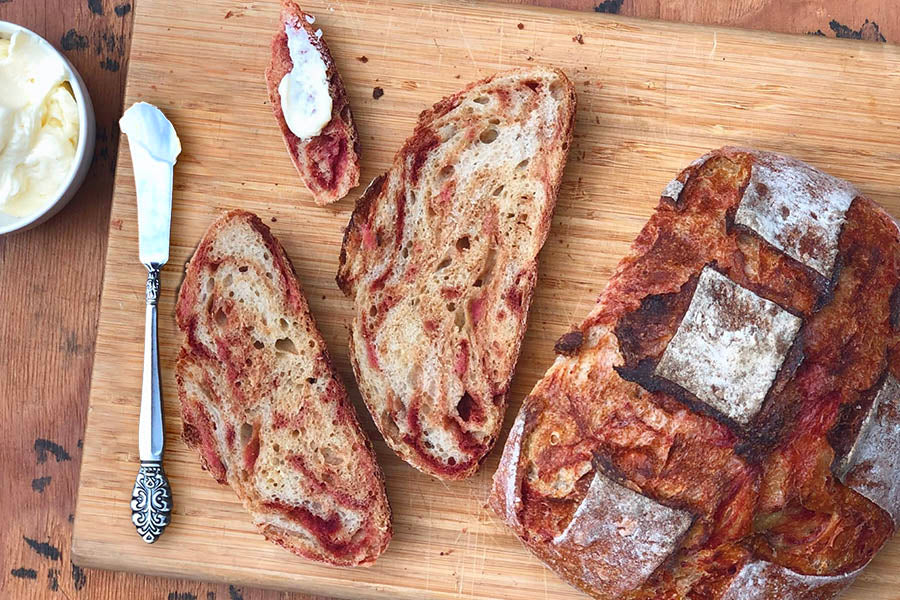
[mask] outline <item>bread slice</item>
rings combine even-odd
[[[443,479],[460,479],[472,475],[497,438],[537,276],[537,256],[547,235],[572,134],[576,102],[573,86],[561,71],[541,66],[501,73],[471,85],[422,112],[414,132],[397,155],[388,174],[376,179],[358,202],[344,236],[337,285],[356,302],[350,340],[352,364],[362,395],[385,440],[403,459],[420,470]]]
[[[284,139],[290,157],[306,186],[312,193],[317,204],[324,205],[340,200],[359,182],[359,146],[358,133],[352,116],[348,97],[337,69],[320,31],[313,26],[314,18],[302,11],[298,5],[290,0],[283,0],[278,33],[273,37],[271,61],[265,73],[270,102]],[[283,77],[292,70],[293,64],[288,46],[288,28],[307,36],[313,48],[317,50],[326,67],[329,91],[332,101],[332,119],[318,135],[305,139],[300,138],[292,132],[285,119],[281,104],[279,85]]]
[[[230,211],[219,217],[210,227],[188,265],[176,307],[176,320],[186,339],[176,366],[176,382],[181,403],[184,441],[199,452],[203,465],[219,483],[230,483],[264,536],[294,553],[310,559],[342,567],[371,563],[386,549],[391,536],[390,511],[383,484],[383,476],[369,442],[357,423],[356,417],[284,249],[255,214],[243,211]]]

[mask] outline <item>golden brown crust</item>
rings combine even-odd
[[[598,598],[734,600],[777,597],[813,600],[832,598],[858,574],[893,532],[900,499],[882,490],[895,488],[896,468],[873,458],[896,447],[888,442],[900,429],[900,385],[895,384],[900,336],[896,309],[900,277],[900,235],[890,216],[844,183],[785,156],[726,147],[697,160],[667,186],[658,207],[619,266],[593,311],[576,331],[564,336],[556,346],[561,355],[526,399],[496,473],[490,504],[530,549],[568,581]],[[589,506],[610,498],[617,488],[588,485],[601,476],[641,495],[631,506],[657,516],[672,510],[688,512],[695,520],[683,534],[658,527],[648,535],[655,545],[641,549],[629,563],[610,564],[629,533],[604,534],[600,519],[589,542],[564,533],[584,528]],[[729,350],[754,339],[757,331],[766,343],[727,360]],[[675,544],[676,549],[659,563],[660,544]],[[773,360],[779,370],[760,379]],[[744,378],[715,379],[739,371]],[[661,367],[666,357],[678,370]]]
[[[347,94],[336,66],[323,37],[316,35],[316,29],[307,19],[308,15],[292,0],[283,0],[278,32],[274,36],[271,46],[271,60],[265,74],[270,102],[290,157],[304,182],[312,193],[317,204],[323,205],[338,201],[359,183],[359,137],[352,115]],[[319,135],[309,139],[299,139],[289,128],[284,118],[278,86],[282,79],[293,67],[287,44],[286,25],[303,28],[325,63],[329,82],[329,90],[332,100],[332,118]]]

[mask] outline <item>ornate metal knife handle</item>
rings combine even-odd
[[[163,417],[157,334],[157,307],[160,285],[160,265],[152,263],[147,265],[145,340],[142,391],[139,430],[139,449],[141,464],[133,490],[131,503],[132,521],[143,540],[148,543],[153,543],[159,538],[170,521],[172,506],[172,493],[162,465],[164,442]]]
[[[131,503],[132,521],[143,540],[148,543],[153,543],[161,536],[165,528],[170,522],[170,516],[172,505],[171,490],[161,463],[152,461],[142,461],[133,489]]]

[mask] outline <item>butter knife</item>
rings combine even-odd
[[[136,189],[140,261],[147,269],[143,374],[138,443],[141,464],[136,479],[131,499],[132,521],[142,539],[149,544],[157,541],[170,521],[172,506],[171,490],[163,468],[164,430],[157,334],[157,306],[160,289],[160,269],[168,262],[174,163],[181,150],[180,142],[173,126],[158,108],[148,103],[140,102],[133,105],[124,113],[119,122],[121,131],[127,135],[131,155]]]

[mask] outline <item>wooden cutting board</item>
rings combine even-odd
[[[138,462],[136,439],[140,390],[145,270],[138,264],[134,189],[127,143],[121,145],[73,545],[79,565],[280,588],[348,598],[582,598],[528,553],[484,506],[489,483],[500,453],[498,445],[476,477],[448,485],[418,473],[393,455],[378,436],[354,389],[346,346],[351,307],[333,283],[341,237],[357,194],[329,208],[315,207],[290,163],[269,107],[263,78],[271,37],[277,27],[278,2],[141,0],[135,20],[125,105],[141,99],[159,105],[178,129],[184,149],[176,168],[171,259],[164,271],[159,325],[168,436],[166,466],[174,492],[173,522],[159,543],[149,547],[138,538],[130,521],[129,498]],[[562,67],[577,85],[579,107],[575,137],[551,232],[541,257],[540,278],[507,414],[507,429],[522,400],[552,360],[553,342],[586,314],[617,263],[655,205],[664,184],[692,159],[717,146],[739,144],[788,152],[851,182],[900,217],[900,47],[634,20],[601,15],[472,3],[350,0],[308,0],[305,9],[316,15],[345,81],[361,136],[363,182],[384,171],[421,110],[466,83],[510,66],[544,63]],[[181,341],[174,322],[173,303],[185,261],[216,212],[237,206],[258,212],[283,242],[296,267],[313,310],[377,449],[394,512],[395,537],[386,554],[370,569],[345,570],[316,566],[289,554],[259,537],[230,489],[217,485],[183,444],[172,367]],[[857,600],[900,599],[900,540],[888,545],[845,597]],[[384,88],[384,96],[374,100],[374,87]]]

